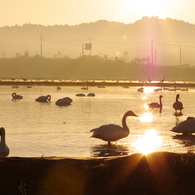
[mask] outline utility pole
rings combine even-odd
[[[151,65],[153,69],[153,40],[151,40]]]
[[[180,47],[180,67],[181,65],[181,45]]]
[[[42,58],[42,45],[43,39],[43,35],[40,35],[40,55]]]
[[[92,46],[91,42],[91,38],[89,39],[90,49],[90,57],[91,55]]]
[[[85,44],[82,44],[82,57],[84,54]]]
[[[153,67],[154,69],[153,64],[153,40],[151,40],[151,77],[153,77]]]

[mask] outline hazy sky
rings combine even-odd
[[[133,23],[138,20],[145,16],[151,17],[152,16],[157,16],[160,18],[165,18],[167,17],[180,20],[191,23],[195,23],[195,0],[0,0],[0,5],[1,9],[0,14],[0,26],[4,26],[6,25],[10,26],[18,24],[18,25],[22,25],[26,23],[48,25],[62,24],[75,25],[82,23],[86,23],[93,22],[100,20],[117,21],[127,23]]]

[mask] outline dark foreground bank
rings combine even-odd
[[[145,156],[138,154],[134,154],[129,156],[108,158],[73,159],[67,158],[22,158],[16,157],[0,158],[0,194],[5,195],[86,195],[120,195],[133,194],[137,195],[146,194],[150,195],[165,194],[182,194],[195,194],[195,154],[191,153],[185,154],[180,154],[164,152],[159,152]]]

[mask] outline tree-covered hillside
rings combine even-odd
[[[22,26],[6,26],[0,28],[0,58],[8,58],[23,54],[28,51],[30,58],[41,54],[46,58],[64,58],[62,57],[78,58],[83,54],[88,56],[91,52],[82,49],[83,44],[89,43],[91,40],[92,46],[91,56],[108,56],[109,58],[124,57],[128,63],[135,58],[146,58],[153,59],[155,64],[160,65],[169,65],[190,64],[195,65],[195,59],[194,55],[195,51],[195,25],[182,21],[174,20],[169,18],[165,19],[160,19],[157,17],[144,17],[134,23],[127,24],[116,22],[110,22],[103,20],[91,23],[85,23],[73,26],[64,25],[46,26],[30,24],[26,24]]]
[[[8,58],[0,59],[0,79],[14,78],[19,79],[23,78],[30,79],[52,79],[67,80],[94,80],[98,79],[103,80],[135,80],[146,81],[150,79],[159,81],[163,79],[171,81],[176,81],[180,80],[187,81],[195,81],[195,68],[188,66],[153,66],[149,63],[143,63],[138,61],[125,62],[124,60],[116,58],[112,59],[102,58],[98,56],[85,56],[74,59],[66,58],[53,59],[36,56],[31,58],[27,57]]]

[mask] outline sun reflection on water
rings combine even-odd
[[[162,144],[162,140],[160,136],[156,135],[159,133],[154,129],[151,129],[149,130],[142,136],[136,141],[132,142],[131,145],[131,146],[136,147],[138,151],[145,155],[150,154],[148,153],[154,152],[158,150]]]
[[[144,92],[146,93],[150,93],[154,92],[155,87],[144,87]]]
[[[145,109],[148,110],[149,110],[149,105],[145,103],[144,106]]]
[[[145,96],[142,96],[141,99],[144,100],[149,98]]]
[[[151,122],[153,120],[153,116],[151,112],[147,112],[145,113],[144,113],[139,117],[140,121],[145,122]]]

